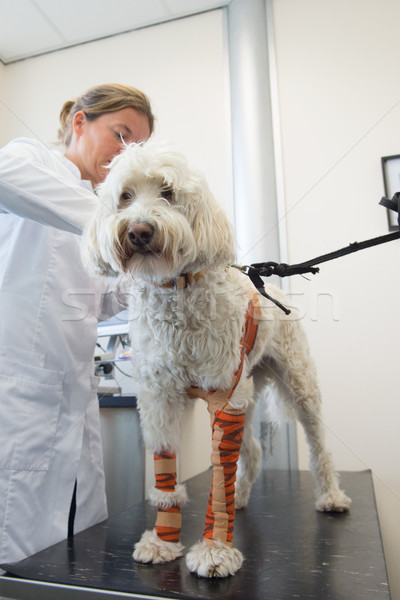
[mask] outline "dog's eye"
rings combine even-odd
[[[173,198],[174,198],[173,189],[168,187],[162,190],[161,193],[162,198],[163,198],[169,202],[172,202]]]
[[[131,191],[124,190],[121,194],[119,199],[120,201],[120,205],[124,206],[131,203],[133,201],[134,197],[133,193]]]

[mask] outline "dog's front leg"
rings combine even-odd
[[[149,495],[150,503],[157,508],[157,516],[155,526],[152,530],[145,531],[140,540],[135,545],[133,557],[137,562],[148,563],[160,563],[169,562],[181,556],[183,547],[180,543],[181,516],[180,509],[187,499],[185,486],[177,484],[177,475],[175,451],[179,445],[179,433],[181,416],[184,405],[184,396],[174,392],[170,384],[171,391],[169,395],[160,396],[145,390],[141,390],[138,399],[142,429],[146,446],[154,455],[155,486],[151,489]]]
[[[186,491],[184,485],[177,485],[176,464],[176,458],[175,453],[164,451],[154,453],[155,486],[150,492],[150,502],[158,508],[155,528],[144,532],[141,539],[135,546],[133,557],[137,562],[158,564],[171,561],[182,555],[183,547],[180,543],[181,519],[180,507],[186,502]]]
[[[235,574],[240,568],[243,561],[243,557],[240,551],[232,547],[233,529],[235,513],[235,500],[234,502],[236,473],[242,440],[245,420],[245,409],[234,409],[226,399],[226,394],[217,392],[204,398],[208,403],[208,409],[211,415],[212,435],[212,462],[213,470],[212,485],[207,508],[206,522],[202,541],[195,544],[187,555],[186,562],[189,569],[203,577],[224,577]]]

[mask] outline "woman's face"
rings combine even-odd
[[[126,108],[119,111],[104,114],[94,120],[88,120],[84,112],[80,111],[74,115],[73,126],[73,138],[66,154],[78,167],[84,180],[90,180],[93,186],[103,182],[108,172],[107,167],[113,158],[124,149],[124,144],[146,141],[150,135],[150,129],[148,119],[144,114],[133,108]]]

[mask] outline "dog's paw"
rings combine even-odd
[[[230,547],[217,540],[214,545],[207,545],[204,540],[196,543],[190,550],[186,556],[186,563],[190,571],[201,577],[209,578],[216,577],[226,577],[230,575],[234,575],[241,567],[243,562],[243,556],[239,550]]]
[[[134,548],[133,557],[136,562],[145,563],[160,564],[172,561],[181,556],[184,548],[180,543],[167,542],[160,539],[155,530],[147,530],[142,535],[140,541],[136,543]]]
[[[317,499],[316,503],[316,507],[318,511],[325,512],[344,512],[348,511],[351,503],[351,499],[345,495],[345,494],[342,490],[338,489],[339,490],[332,490],[323,494]]]

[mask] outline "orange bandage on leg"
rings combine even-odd
[[[170,542],[178,543],[180,538],[181,524],[181,520],[180,505],[171,500],[173,494],[176,490],[176,455],[168,452],[163,452],[159,454],[154,454],[154,464],[156,484],[156,490],[162,494],[158,496],[158,507],[157,518],[155,527],[157,535],[160,539]],[[167,497],[171,494],[170,498]]]
[[[237,465],[243,436],[245,413],[224,406],[224,410],[216,410],[212,433],[212,456],[213,472],[212,485],[207,510],[204,536],[205,540],[219,540],[228,545],[232,545],[233,531],[233,525],[235,513],[234,497]]]
[[[244,368],[246,356],[250,354],[256,341],[260,316],[260,307],[257,293],[253,290],[248,293],[249,301],[245,315],[240,346],[240,359],[237,368],[233,374],[231,386],[224,390],[208,390],[194,386],[186,391],[190,398],[203,398],[207,403],[207,407],[211,416],[212,434],[212,459],[213,471],[212,486],[208,503],[204,533],[205,542],[212,545],[216,539],[227,545],[232,546],[235,505],[234,500],[237,464],[243,437],[245,418],[245,409],[235,409],[230,403],[240,383]]]
[[[170,492],[174,492],[176,485],[176,455],[168,452],[162,452],[159,454],[154,453],[154,468],[156,484],[156,488],[161,491]]]
[[[158,508],[157,518],[155,527],[157,535],[160,539],[170,542],[178,543],[180,539],[181,525],[181,519],[180,506],[165,508],[167,509]]]

